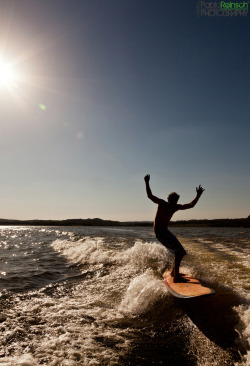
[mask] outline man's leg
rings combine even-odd
[[[174,277],[174,282],[186,282],[184,278],[180,275],[179,270],[181,261],[185,254],[180,252],[177,252],[175,255],[174,261],[173,268],[171,272],[171,276]]]
[[[179,272],[179,269],[181,261],[184,255],[186,255],[186,251],[185,250],[179,241],[174,234],[169,231],[168,229],[164,229],[159,232],[155,233],[157,238],[169,251],[175,255],[174,264],[171,272],[171,276],[173,276],[175,280],[174,282],[187,282],[182,279],[182,278]]]

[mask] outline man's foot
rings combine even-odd
[[[170,274],[172,277],[175,277],[175,272],[173,269]],[[180,276],[185,276],[185,274],[183,273],[179,273]]]
[[[182,277],[180,273],[179,275],[175,276],[174,275],[173,282],[176,283],[187,283],[188,281],[188,280]]]

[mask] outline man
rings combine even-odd
[[[168,229],[168,225],[172,216],[176,211],[189,209],[194,207],[198,201],[204,190],[200,184],[196,190],[197,194],[193,201],[187,204],[181,205],[182,204],[177,204],[179,197],[178,193],[172,192],[168,197],[168,202],[165,201],[154,196],[152,193],[149,184],[150,176],[148,173],[144,178],[146,185],[146,189],[148,198],[158,205],[158,207],[154,223],[154,229],[157,239],[175,256],[174,261],[173,267],[171,273],[175,282],[185,282],[184,277],[183,279],[179,271],[180,263],[186,252],[185,250],[179,241]]]

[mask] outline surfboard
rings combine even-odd
[[[178,283],[173,282],[173,278],[170,271],[166,271],[163,276],[164,280],[164,282],[169,292],[174,296],[180,298],[194,298],[213,294],[216,292],[212,289],[203,285],[202,284],[199,280],[186,274],[181,276],[188,282],[184,283]]]

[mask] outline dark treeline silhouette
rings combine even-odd
[[[206,219],[202,220],[198,220],[178,221],[172,222],[171,221],[170,226],[174,226],[189,227],[187,226],[194,227],[242,227],[249,228],[250,226],[250,216],[246,217],[248,218],[230,219],[216,219],[210,220]]]
[[[154,222],[144,221],[128,221],[124,222],[108,220],[103,220],[99,218],[95,218],[91,219],[89,218],[87,219],[77,219],[55,220],[26,220],[4,219],[0,219],[0,225],[29,226],[145,226],[152,227]],[[247,218],[231,219],[220,219],[206,220],[208,219],[198,220],[174,221],[170,222],[170,226],[187,227],[241,227],[250,228],[250,214]]]

